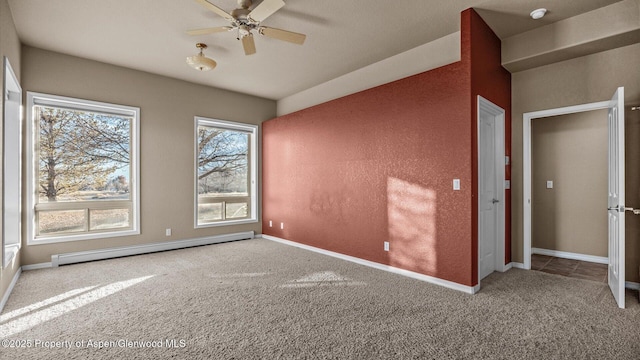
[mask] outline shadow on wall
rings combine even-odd
[[[558,182],[556,175],[561,168],[558,166],[559,162],[555,161],[556,157],[559,152],[558,147],[558,142],[549,140],[555,136],[557,130],[552,131],[542,125],[547,122],[551,118],[538,118],[531,121],[532,143],[532,164],[531,209],[532,213],[531,238],[531,244],[532,248],[541,248],[553,250],[560,250],[556,247],[557,235],[555,230],[558,226],[557,221],[558,198],[552,195],[557,191]],[[546,184],[546,180],[550,180],[554,181],[554,189],[547,189]],[[550,242],[555,247],[549,247]]]
[[[625,172],[626,170],[625,198],[626,206],[640,208],[640,140],[640,110],[631,110],[631,106],[625,106],[625,145],[626,157]],[[626,228],[625,234],[626,236],[626,277],[628,281],[637,281],[639,274],[639,269],[634,265],[640,263],[640,216],[634,215],[630,212],[626,212],[625,220]],[[637,107],[636,102],[632,102],[633,105]]]
[[[421,269],[429,274],[435,274],[437,270],[436,231],[436,191],[412,183],[391,177],[387,181],[387,197],[388,235],[390,244],[389,255],[389,265],[405,269]]]

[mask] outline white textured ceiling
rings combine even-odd
[[[45,49],[221,88],[278,100],[459,30],[460,11],[473,6],[499,37],[503,38],[610,4],[619,0],[333,0],[285,0],[285,6],[262,23],[266,26],[284,29],[307,34],[306,43],[301,46],[256,35],[257,55],[245,56],[241,44],[232,32],[198,36],[185,35],[187,29],[228,25],[226,21],[191,0],[8,0],[19,37],[24,44]],[[208,72],[197,72],[186,65],[185,58],[196,53],[195,42],[205,42],[209,47],[204,53],[218,62],[217,68]],[[529,11],[544,6],[550,10],[544,19],[536,21],[529,18]],[[228,12],[237,7],[236,0],[208,0]]]

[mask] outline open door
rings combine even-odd
[[[625,307],[625,185],[625,175],[624,112],[624,88],[619,86],[608,107],[608,261],[608,284],[620,309]]]

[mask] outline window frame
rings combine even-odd
[[[27,125],[27,229],[27,245],[35,245],[90,240],[136,235],[140,234],[140,113],[140,107],[135,107],[35,92],[27,92],[27,107],[26,111]],[[129,186],[131,199],[128,206],[89,201],[83,202],[85,211],[110,209],[127,207],[130,211],[130,226],[122,229],[88,230],[90,218],[86,217],[87,231],[80,233],[72,232],[61,234],[38,236],[36,217],[38,211],[45,211],[51,208],[62,211],[67,208],[72,209],[77,202],[53,204],[38,202],[39,162],[39,151],[35,148],[38,144],[39,126],[33,118],[35,106],[47,106],[93,112],[105,113],[124,116],[132,118],[130,138],[130,172]]]
[[[22,246],[22,196],[23,192],[22,161],[23,152],[22,148],[23,122],[23,105],[22,98],[23,90],[7,57],[3,56],[3,101],[0,107],[3,115],[3,121],[0,125],[1,129],[0,153],[3,169],[0,175],[0,188],[2,203],[1,222],[5,224],[9,221],[17,219],[17,230],[17,236],[13,237],[14,233],[8,234],[8,227],[3,225],[0,232],[1,244],[1,251],[0,268],[5,269],[13,262]],[[18,171],[14,174],[8,173],[8,155],[17,155],[17,164]],[[7,141],[9,137],[15,136],[16,129],[18,134],[16,142]],[[7,192],[18,192],[10,199],[8,204],[7,196]],[[10,101],[17,103],[17,108],[9,105]],[[13,126],[8,125],[10,121],[14,121]],[[12,181],[7,180],[9,176],[13,176]]]
[[[259,126],[257,125],[228,121],[198,116],[194,116],[194,121],[194,215],[194,228],[205,228],[254,223],[259,222],[258,213],[259,215],[258,193],[259,189],[258,184],[258,160],[260,153],[258,145],[259,133]],[[248,169],[249,174],[248,183],[248,189],[249,193],[248,198],[250,202],[250,213],[247,218],[235,219],[227,219],[209,223],[199,224],[198,219],[198,190],[199,186],[198,179],[198,159],[199,155],[198,130],[199,126],[206,126],[235,131],[245,132],[249,134]],[[222,201],[223,211],[228,198],[232,203],[240,197],[219,197]]]

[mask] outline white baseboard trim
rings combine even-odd
[[[268,235],[263,234],[258,237],[268,240],[300,248],[336,258],[381,270],[390,272],[415,279],[438,285],[470,294],[474,294],[479,291],[481,285],[472,286],[468,286],[442,279],[402,269],[374,262],[343,254],[291,241]]]
[[[214,244],[219,243],[254,238],[254,231],[245,232],[221,235],[175,241],[111,248],[54,255],[51,256],[51,266],[54,267],[61,265],[114,258],[126,256],[137,255],[155,252],[180,249],[197,246]]]
[[[1,314],[8,300],[10,295],[20,276],[22,271],[22,270],[21,266],[16,272],[3,297],[0,303],[0,312]]]
[[[553,250],[538,248],[531,248],[532,254],[537,254],[556,257],[561,258],[577,260],[596,263],[604,264],[608,264],[608,258],[606,257],[597,256],[575,253]]]
[[[505,272],[509,270],[513,267],[513,263],[510,262],[510,263],[503,265],[503,267],[501,271],[501,272]]]
[[[625,288],[633,290],[640,290],[640,283],[633,282],[627,281],[625,283]]]
[[[508,263],[510,264],[512,268],[525,269],[525,268],[523,263],[515,262],[510,262],[512,263]]]
[[[48,263],[39,263],[35,264],[25,265],[22,266],[22,270],[25,271],[41,269],[50,268],[52,267],[52,263],[50,262],[46,262]]]

